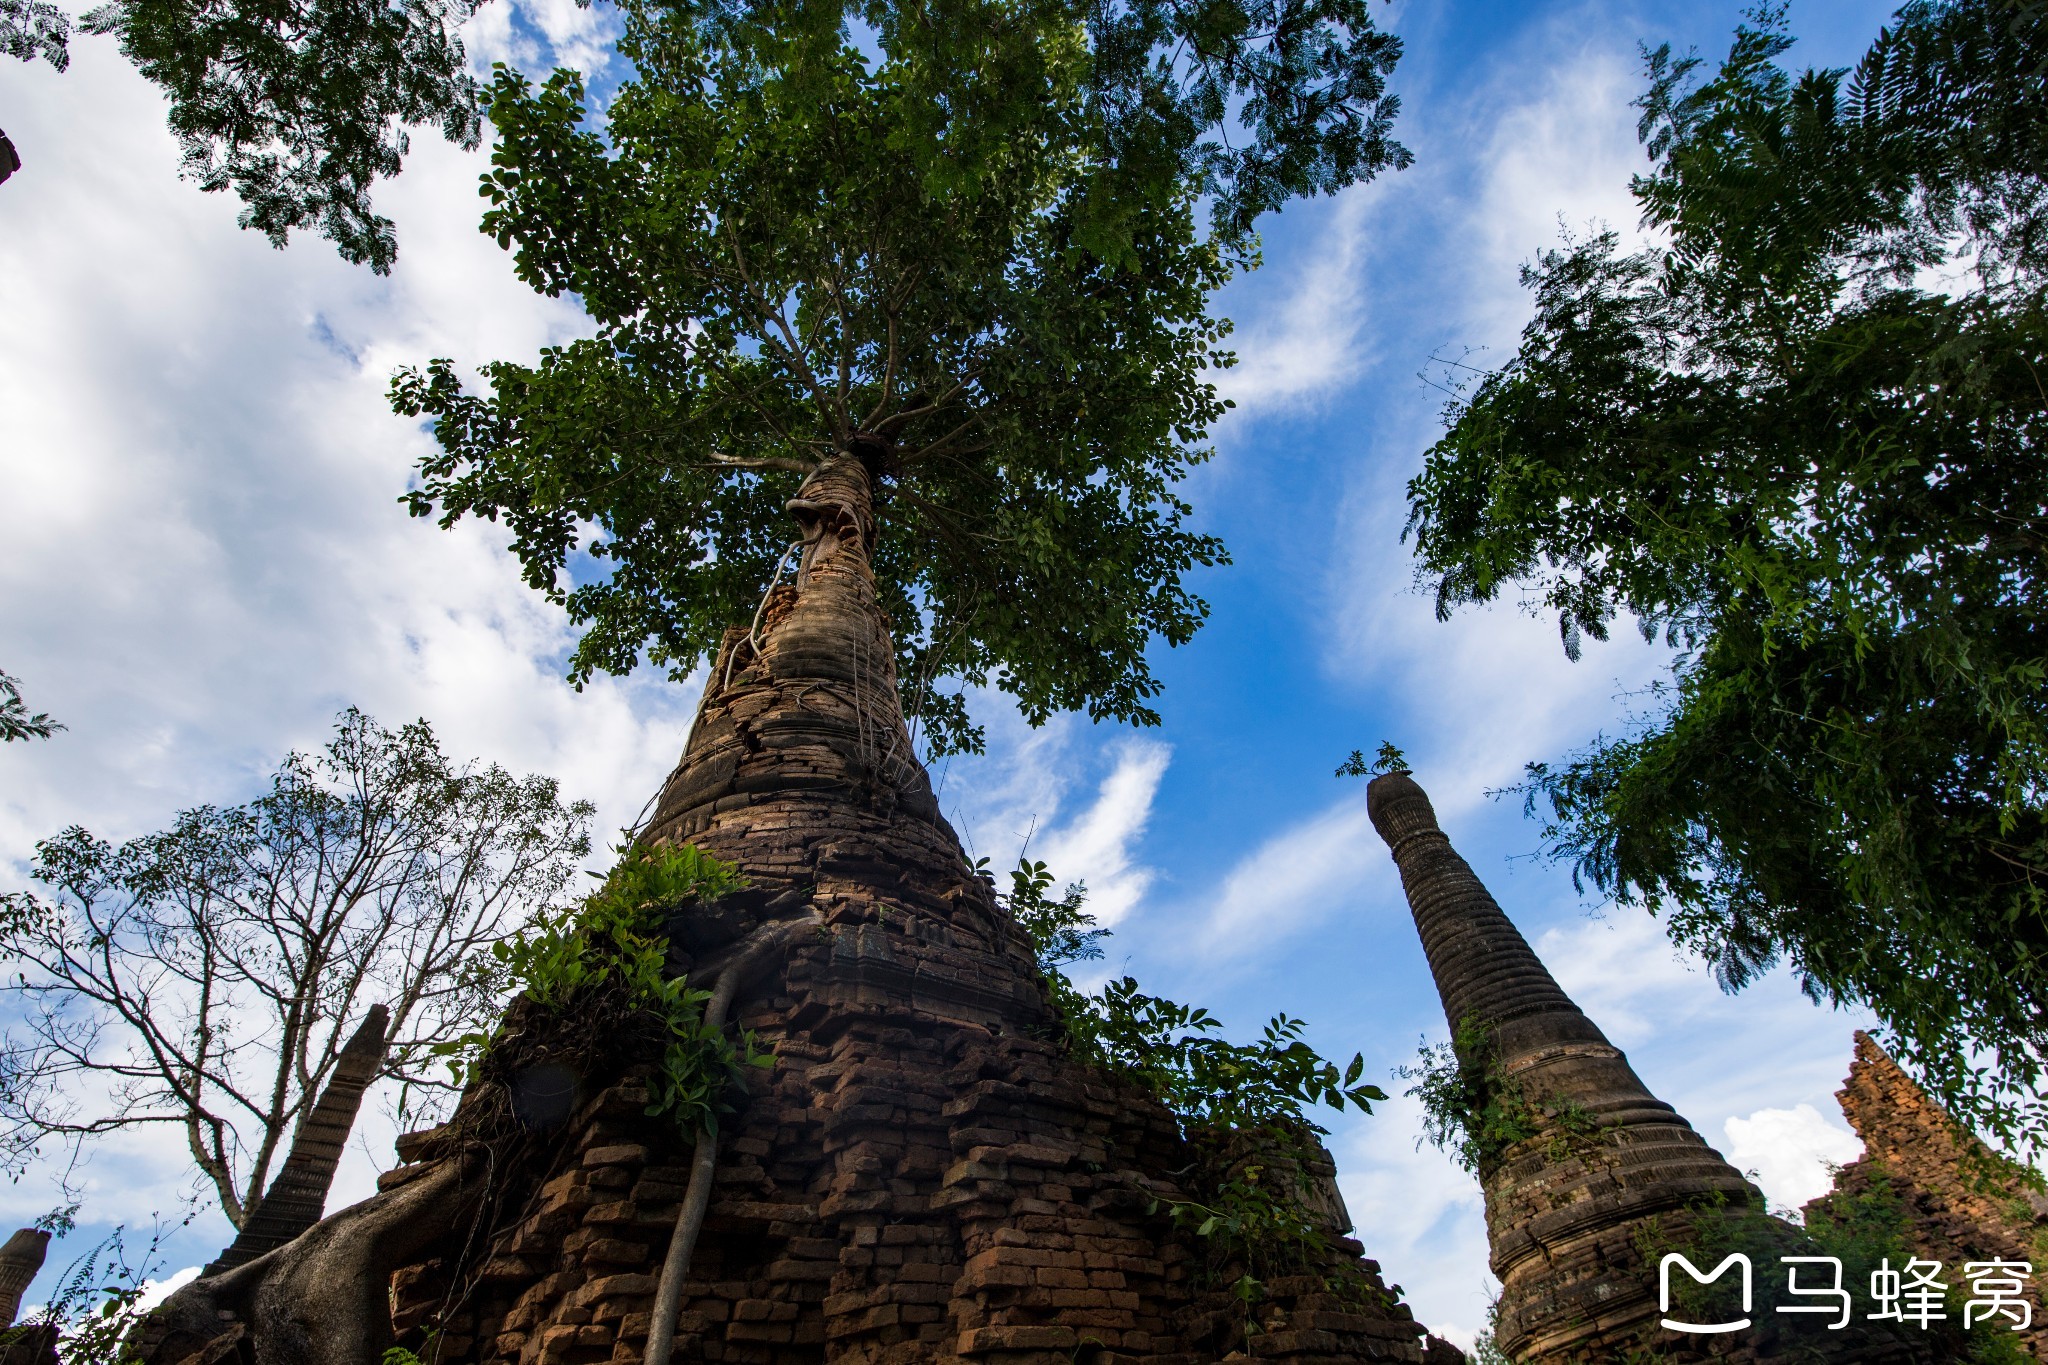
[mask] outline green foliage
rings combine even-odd
[[[1140,1080],[1190,1129],[1254,1129],[1306,1123],[1305,1110],[1322,1104],[1340,1112],[1349,1104],[1370,1113],[1370,1101],[1387,1098],[1378,1087],[1360,1082],[1365,1064],[1359,1054],[1343,1069],[1323,1058],[1302,1039],[1305,1023],[1281,1013],[1269,1021],[1257,1041],[1240,1045],[1218,1036],[1223,1024],[1204,1009],[1145,994],[1128,975],[1087,996],[1081,1013],[1066,1020],[1076,1053],[1108,1070]]]
[[[1005,905],[1034,944],[1038,966],[1048,983],[1071,990],[1063,969],[1077,962],[1100,960],[1103,956],[1101,944],[1111,931],[1095,927],[1095,919],[1084,910],[1086,884],[1070,883],[1057,901],[1048,895],[1055,879],[1044,863],[1020,859],[1018,867],[1011,872],[1012,886]]]
[[[1488,1170],[1513,1146],[1551,1130],[1547,1155],[1554,1161],[1568,1158],[1598,1137],[1599,1123],[1581,1104],[1565,1096],[1532,1096],[1500,1067],[1493,1035],[1473,1020],[1463,1020],[1452,1041],[1419,1048],[1419,1062],[1397,1068],[1397,1076],[1415,1083],[1404,1093],[1421,1101],[1424,1113],[1423,1139],[1453,1156],[1464,1169],[1478,1175]]]
[[[387,1006],[391,1051],[382,1070],[413,1094],[439,1087],[438,1068],[420,1064],[426,1049],[501,1007],[490,948],[530,911],[555,901],[588,851],[589,804],[564,801],[553,779],[449,759],[424,721],[390,730],[351,707],[321,750],[287,755],[262,793],[246,803],[184,810],[165,828],[115,845],[77,826],[39,842],[29,872],[35,890],[0,894],[0,950],[13,960],[0,992],[7,1005],[5,1048],[0,1048],[0,1165],[24,1163],[46,1141],[79,1145],[126,1126],[173,1125],[189,1134],[199,1171],[232,1221],[262,1193],[291,1136],[332,1073],[348,1035],[374,1004]]]
[[[1868,1285],[1868,1271],[1888,1257],[1897,1265],[1913,1253],[1908,1240],[1907,1210],[1887,1174],[1873,1166],[1864,1189],[1854,1194],[1838,1190],[1826,1194],[1804,1218],[1804,1231],[1820,1248],[1820,1254],[1840,1257],[1845,1264],[1845,1283],[1851,1271],[1862,1271],[1859,1283]]]
[[[45,0],[0,0],[0,55],[31,62],[40,55],[59,71],[65,70],[69,63],[68,40],[70,20],[63,10]]]
[[[76,1228],[76,1216],[81,1206],[78,1201],[52,1209],[37,1217],[30,1225],[35,1229],[49,1232],[55,1237],[67,1236]]]
[[[620,49],[635,67],[595,127],[580,78],[563,70],[539,84],[500,68],[489,98],[496,143],[485,223],[535,289],[580,300],[596,335],[543,352],[537,364],[487,363],[488,395],[466,393],[450,360],[399,373],[391,389],[398,412],[432,417],[439,445],[407,499],[414,515],[504,520],[530,585],[563,603],[583,633],[569,667],[576,682],[647,659],[685,677],[732,623],[749,619],[791,535],[782,509],[807,472],[856,451],[884,483],[874,567],[895,632],[907,703],[938,751],[980,747],[955,684],[1000,687],[1037,723],[1058,710],[1152,725],[1150,642],[1185,643],[1208,611],[1183,580],[1226,557],[1218,539],[1190,531],[1177,489],[1224,408],[1206,374],[1232,362],[1207,301],[1252,255],[1251,220],[1295,194],[1330,192],[1408,159],[1386,135],[1397,104],[1383,89],[1400,43],[1373,27],[1366,0],[898,0],[779,0],[667,7],[633,2]],[[601,561],[601,573],[571,575],[579,552]]]
[[[44,713],[31,714],[21,694],[18,680],[0,671],[0,742],[25,740],[31,738],[48,738],[56,731],[68,728]],[[5,29],[0,29],[0,42],[6,42]]]
[[[1383,741],[1375,752],[1374,758],[1368,763],[1361,750],[1354,749],[1335,771],[1335,776],[1371,777],[1389,773],[1405,773],[1410,771],[1403,751],[1388,741]]]
[[[386,1348],[381,1355],[378,1365],[438,1365],[441,1351],[442,1330],[438,1327],[432,1327],[422,1331],[417,1350],[401,1345],[394,1345]]]
[[[2039,1142],[2048,978],[2048,670],[2039,644],[2048,497],[2048,309],[2042,268],[2048,235],[2048,9],[1984,0],[1908,4],[1853,71],[1789,72],[1776,63],[1791,42],[1775,9],[1759,12],[1711,79],[1664,49],[1652,54],[1642,130],[1656,167],[1634,184],[1639,204],[1671,246],[1627,254],[1607,232],[1545,253],[1526,273],[1537,310],[1512,361],[1461,396],[1410,495],[1421,572],[1436,584],[1440,614],[1514,588],[1556,615],[1570,653],[1623,613],[1679,651],[1636,726],[1556,765],[1531,764],[1525,790],[1550,850],[1602,893],[1661,912],[1674,939],[1709,959],[1730,990],[1786,959],[1816,998],[1870,1006],[1886,1024],[1888,1043],[1951,1109],[2005,1141]]]
[[[1246,1310],[1262,1296],[1261,1277],[1297,1262],[1326,1241],[1311,1205],[1320,1129],[1306,1115],[1314,1106],[1369,1108],[1386,1093],[1362,1080],[1364,1058],[1357,1054],[1342,1071],[1303,1040],[1304,1022],[1278,1014],[1252,1044],[1237,1044],[1217,1036],[1223,1025],[1205,1010],[1145,994],[1128,975],[1086,994],[1065,978],[1067,963],[1101,958],[1100,940],[1108,936],[1082,908],[1085,888],[1071,884],[1060,902],[1045,896],[1054,879],[1041,863],[1019,861],[1008,903],[1035,944],[1041,969],[1064,1023],[1066,1045],[1074,1056],[1150,1090],[1172,1114],[1197,1154],[1191,1197],[1161,1203],[1173,1220],[1211,1246],[1211,1271],[1232,1273],[1231,1291]]]
[[[680,904],[718,899],[745,885],[737,869],[689,845],[634,845],[619,849],[620,858],[599,888],[577,906],[538,916],[523,930],[492,946],[492,952],[505,983],[547,1015],[623,1023],[635,1019],[653,1024],[662,1053],[647,1113],[668,1114],[685,1133],[716,1133],[719,1116],[731,1110],[726,1091],[749,1067],[770,1068],[774,1056],[757,1051],[752,1033],[743,1030],[736,1041],[704,1020],[704,1007],[712,995],[667,972],[664,918]],[[458,1085],[468,1085],[486,1075],[496,1035],[474,1032],[436,1046],[432,1054],[445,1059]]]
[[[1472,1350],[1466,1354],[1470,1365],[1516,1365],[1499,1345],[1497,1339],[1500,1300],[1497,1294],[1489,1300],[1486,1327],[1476,1334]]]
[[[281,248],[293,229],[317,229],[348,260],[387,274],[397,253],[392,223],[372,210],[369,193],[375,179],[398,174],[412,127],[437,125],[450,142],[472,149],[480,137],[478,91],[455,31],[476,7],[471,0],[107,0],[81,17],[83,32],[117,36],[122,53],[169,97],[169,127],[182,149],[182,174],[210,192],[232,188],[244,204],[240,226],[260,230]],[[29,61],[40,55],[61,71],[68,66],[69,15],[46,0],[0,0],[0,54]]]

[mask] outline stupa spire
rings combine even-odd
[[[1565,994],[1438,825],[1426,793],[1407,773],[1375,778],[1368,795],[1370,817],[1394,855],[1463,1067],[1502,1105],[1514,1107],[1532,1132],[1525,1138],[1479,1154],[1493,1270],[1502,1285],[1495,1337],[1516,1361],[1595,1359],[1638,1343],[1659,1321],[1658,1266],[1645,1258],[1641,1233],[1655,1219],[1660,1235],[1677,1243],[1698,1209],[1761,1209],[1759,1194],[1674,1109],[1651,1094],[1621,1053]]]
[[[365,1091],[383,1064],[387,1049],[388,1008],[374,1004],[338,1056],[331,1079],[295,1133],[286,1160],[232,1243],[202,1273],[213,1276],[287,1244],[319,1221]]]
[[[927,860],[966,878],[970,872],[940,811],[902,715],[892,644],[870,563],[876,527],[872,476],[858,455],[844,455],[813,474],[788,506],[803,536],[794,581],[773,585],[748,629],[729,629],[715,660],[683,757],[665,784],[643,838],[689,843],[746,864],[751,872],[775,876],[774,858],[765,858],[763,833],[782,812],[816,833],[832,827],[845,834],[899,823],[898,812],[929,829]]]
[[[42,1228],[23,1228],[16,1231],[0,1249],[0,1328],[12,1326],[19,1310],[21,1297],[44,1263],[51,1234]]]

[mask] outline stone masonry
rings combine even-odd
[[[1953,1306],[1967,1299],[1966,1267],[1972,1262],[2023,1262],[2036,1271],[2048,1270],[2048,1200],[1922,1091],[1868,1033],[1858,1030],[1849,1075],[1837,1096],[1846,1119],[1865,1144],[1864,1155],[1838,1170],[1834,1190],[1806,1205],[1808,1218],[1840,1208],[1843,1200],[1875,1195],[1898,1200],[1913,1249],[1924,1258],[1943,1263]],[[2037,1360],[2048,1360],[2048,1317],[2034,1276],[2021,1276],[2031,1285],[2032,1329],[2018,1335],[2022,1346]]]
[[[1265,1282],[1265,1296],[1247,1305],[1229,1293],[1199,1240],[1177,1233],[1167,1214],[1193,1158],[1168,1114],[1143,1091],[1067,1059],[1028,944],[943,820],[900,713],[891,646],[866,558],[874,531],[866,470],[844,459],[813,479],[793,507],[807,538],[797,581],[772,593],[756,630],[728,633],[682,759],[664,787],[644,839],[691,843],[740,865],[752,886],[738,897],[680,915],[671,926],[676,969],[690,971],[796,907],[816,916],[766,983],[742,996],[736,1017],[778,1060],[720,1132],[715,1194],[683,1295],[676,1359],[751,1365],[1136,1362],[1177,1365],[1248,1356],[1286,1362],[1453,1361],[1461,1356],[1425,1335],[1345,1228],[1331,1226],[1328,1252]],[[659,1264],[687,1181],[691,1152],[668,1119],[648,1117],[642,1077],[586,1077],[543,1179],[515,1219],[481,1237],[466,1259],[454,1249],[400,1269],[392,1279],[393,1326],[403,1334],[437,1324],[446,1365],[631,1365],[643,1354]],[[431,1169],[434,1135],[408,1138],[385,1187],[397,1189]]]

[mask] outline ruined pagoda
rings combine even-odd
[[[1693,1361],[1913,1362],[1951,1358],[1917,1338],[1861,1318],[1837,1331],[1760,1305],[1742,1336],[1693,1336],[1665,1329],[1659,1282],[1662,1255],[1715,1249],[1702,1271],[1737,1246],[1765,1261],[1758,1273],[1780,1276],[1777,1253],[1809,1253],[1797,1229],[1767,1214],[1761,1194],[1668,1104],[1657,1099],[1601,1031],[1567,996],[1444,833],[1426,794],[1407,772],[1377,776],[1368,790],[1369,815],[1396,864],[1453,1037],[1458,1065],[1482,1102],[1510,1120],[1493,1143],[1477,1145],[1492,1267],[1501,1285],[1494,1325],[1495,1342],[1512,1360],[1538,1365],[1628,1360]]]
[[[1067,1059],[1029,941],[965,858],[910,744],[869,558],[874,535],[870,472],[844,457],[814,475],[791,504],[805,544],[794,583],[773,588],[751,628],[726,634],[685,749],[640,837],[697,847],[740,866],[747,890],[673,916],[671,964],[729,997],[732,1017],[777,1057],[742,1103],[696,1151],[669,1119],[648,1116],[647,1062],[609,1074],[539,1075],[523,1099],[536,1133],[520,1166],[460,1140],[462,1123],[406,1138],[376,1197],[329,1217],[288,1246],[187,1288],[152,1321],[144,1343],[152,1365],[212,1365],[234,1353],[250,1365],[371,1365],[395,1341],[445,1365],[638,1365],[658,1357],[755,1365],[1118,1362],[1194,1365],[1244,1351],[1288,1362],[1451,1361],[1458,1353],[1426,1336],[1341,1225],[1298,1272],[1270,1278],[1250,1305],[1202,1273],[1200,1247],[1167,1217],[1192,1158],[1171,1116],[1141,1089]],[[653,1321],[665,1250],[682,1239],[696,1166],[710,1171],[673,1318]]]
[[[1836,1171],[1832,1190],[1805,1205],[1806,1221],[1854,1217],[1855,1201],[1875,1199],[1880,1207],[1895,1208],[1906,1240],[1916,1254],[1953,1268],[1993,1261],[2048,1267],[2048,1197],[2024,1168],[1999,1155],[1916,1084],[1868,1032],[1856,1030],[1851,1068],[1837,1096],[1844,1117],[1864,1145],[1864,1154]],[[2048,1362],[2048,1305],[2031,1279],[2024,1290],[2030,1325],[2014,1333],[2013,1340],[2031,1359]]]

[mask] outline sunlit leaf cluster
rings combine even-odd
[[[1778,63],[1791,42],[1776,11],[1760,11],[1712,76],[1663,50],[1652,54],[1642,128],[1654,164],[1635,192],[1660,245],[1629,253],[1607,232],[1546,252],[1527,273],[1536,311],[1513,358],[1462,394],[1411,493],[1418,557],[1444,612],[1508,592],[1556,615],[1568,651],[1626,617],[1677,651],[1672,680],[1641,700],[1641,723],[1560,764],[1532,766],[1528,791],[1552,849],[1601,891],[1663,911],[1674,937],[1708,957],[1731,988],[1785,959],[1816,996],[1874,1008],[1900,1051],[1947,1101],[2009,1138],[2042,1131],[2034,1100],[2048,1029],[2048,652],[2041,643],[2048,526],[2048,301],[2043,295],[2048,117],[2048,14],[2037,4],[1958,0],[1906,6],[1854,70],[1792,72]]]

